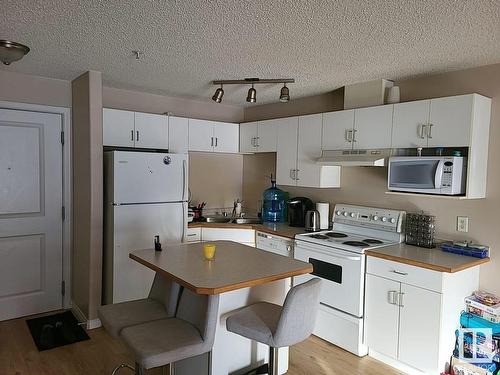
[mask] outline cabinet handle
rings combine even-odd
[[[252,139],[251,137],[251,145],[252,147],[256,147],[255,140],[254,136]]]
[[[348,143],[352,142],[351,135],[352,137],[352,130],[348,129],[346,129],[346,133],[345,135],[347,142],[350,142]]]
[[[197,236],[197,234],[193,234],[195,233],[191,234],[187,234],[187,237],[190,237]]]
[[[356,135],[357,129],[353,129],[355,130],[352,130],[352,142],[357,142],[356,137]]]
[[[136,141],[140,142],[139,141],[139,132],[137,129],[136,134]]]
[[[419,124],[418,127],[418,135],[420,139],[424,139],[424,137],[425,139],[424,132],[426,125],[422,124]]]
[[[294,179],[294,169],[290,169],[290,177],[293,181]]]
[[[405,294],[406,293],[401,292],[399,293],[397,293],[397,305],[400,307],[404,307],[403,298]]]
[[[396,293],[399,293],[396,291],[389,291],[388,294],[388,302],[391,304],[396,305]]]
[[[396,274],[405,276],[409,274],[408,273],[395,270],[390,271]]]
[[[134,141],[134,130],[131,130],[131,141]]]
[[[214,145],[214,140],[213,142],[214,138],[215,137],[211,137],[211,147],[215,146]]]
[[[259,143],[260,137],[257,137],[256,140],[257,141],[256,144],[257,147],[260,147],[260,141]]]
[[[218,137],[216,137],[215,140],[215,147],[219,146],[218,145]]]
[[[299,180],[298,175],[299,170],[297,168],[295,171],[295,180],[298,181]]]
[[[434,125],[432,124],[427,125],[429,126],[429,129],[427,137],[431,139],[433,138],[432,135],[432,128]]]

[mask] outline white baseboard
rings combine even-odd
[[[71,309],[74,314],[80,322],[84,322],[86,325],[86,329],[89,330],[98,328],[102,326],[100,319],[96,319],[88,320],[84,313],[81,310],[76,304],[72,303],[72,305]]]

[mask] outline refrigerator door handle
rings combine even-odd
[[[186,216],[187,210],[187,202],[183,202],[182,204],[183,218],[183,226],[182,233],[181,242],[186,242],[186,236],[187,220]]]
[[[187,177],[187,162],[184,158],[183,163],[183,185],[182,200],[185,201],[186,201],[186,197]]]

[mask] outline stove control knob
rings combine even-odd
[[[386,217],[382,217],[381,221],[382,219],[382,222],[386,222],[387,220],[387,218]]]
[[[353,212],[349,214],[351,215],[350,216],[353,218],[355,218],[356,214]]]
[[[340,216],[341,215],[341,211],[339,210],[337,210],[336,213],[337,216]]]
[[[376,215],[374,215],[373,218],[374,221],[378,221],[379,217]]]
[[[348,216],[348,212],[345,211],[341,214],[343,214],[343,216],[347,217]]]
[[[391,218],[390,221],[393,225],[396,221],[395,218]]]

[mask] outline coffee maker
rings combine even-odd
[[[313,209],[313,202],[309,198],[301,197],[297,197],[289,200],[288,203],[288,207],[289,225],[293,227],[305,227],[305,220],[306,212]]]

